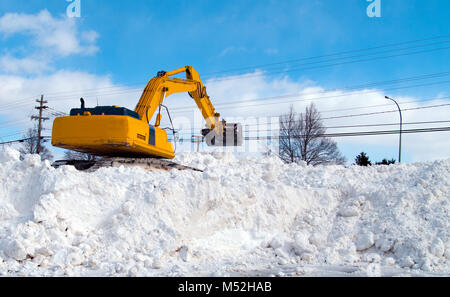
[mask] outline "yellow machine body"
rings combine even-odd
[[[146,157],[151,156],[172,159],[175,157],[172,143],[168,142],[166,131],[156,127],[153,127],[145,122],[128,116],[118,115],[78,115],[57,118],[54,122],[52,136],[52,145],[71,150],[103,156],[113,156]]]
[[[229,124],[227,129],[226,121],[220,120],[220,114],[216,113],[198,73],[192,66],[187,66],[169,72],[161,71],[148,82],[134,111],[122,107],[112,106],[85,108],[83,99],[81,108],[71,110],[70,116],[56,118],[53,124],[52,139],[52,145],[57,147],[90,154],[104,156],[141,157],[174,158],[174,147],[168,140],[166,131],[159,128],[161,120],[161,110],[163,100],[168,96],[175,93],[188,92],[200,110],[206,122],[207,128],[201,131],[205,135],[212,136],[213,141],[207,141],[208,145],[222,146],[227,145],[242,145],[241,134],[236,133],[239,124]],[[182,72],[186,72],[186,79],[178,78],[173,76]],[[156,122],[152,125],[148,124],[156,113]],[[240,139],[231,139],[238,134]],[[227,138],[226,134],[230,134]]]

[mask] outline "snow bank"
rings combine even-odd
[[[308,274],[305,267],[353,267],[368,274],[390,268],[405,271],[449,273],[450,248],[449,233],[449,194],[450,160],[405,165],[361,167],[287,165],[275,158],[244,158],[237,160],[231,153],[183,154],[176,158],[178,162],[206,170],[200,172],[175,170],[148,172],[138,168],[104,168],[92,173],[80,172],[68,166],[55,169],[35,156],[28,156],[21,162],[17,151],[7,149],[0,153],[0,275],[187,275],[270,275],[284,267],[295,267],[291,275]]]

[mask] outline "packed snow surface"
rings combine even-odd
[[[204,172],[171,170],[150,172],[140,168],[103,168],[91,173],[78,171],[68,165],[55,169],[35,155],[28,155],[22,162],[17,151],[7,148],[0,155],[0,275],[49,276],[263,276],[342,275],[346,276],[411,275],[450,275],[449,204],[450,160],[386,166],[359,167],[327,166],[310,167],[303,164],[284,164],[275,157],[236,157],[230,153],[191,153],[178,156],[176,162],[203,169]]]

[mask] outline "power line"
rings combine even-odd
[[[245,103],[251,102],[255,102],[268,101],[276,99],[286,98],[305,97],[305,94],[297,94],[278,96],[261,98],[257,100],[237,101],[232,101],[225,103],[219,104],[215,104],[215,106],[223,107],[224,106],[232,105],[232,108],[242,108],[258,106],[264,105],[283,104],[297,102],[303,102],[343,97],[348,97],[357,95],[361,95],[377,93],[384,91],[392,91],[396,90],[414,88],[433,85],[450,83],[450,81],[442,81],[440,82],[436,82],[424,84],[406,86],[400,87],[381,89],[374,90],[368,91],[359,91],[355,92],[336,95],[332,95],[319,97],[315,97],[306,99],[298,99],[286,101],[267,102],[263,103],[248,104],[242,105]],[[180,111],[185,111],[194,109],[194,107],[182,107],[178,108],[171,108],[173,114],[182,112]],[[450,97],[441,97],[440,99],[446,99]],[[239,104],[238,106],[235,104]]]
[[[317,135],[318,137],[329,138],[353,137],[364,136],[373,136],[388,135],[399,134],[401,130],[382,130],[378,131],[362,131],[358,132],[338,133],[321,134]],[[443,132],[450,131],[450,127],[440,127],[436,128],[430,128],[414,129],[402,130],[402,134],[413,134],[422,133]],[[282,136],[277,135],[273,136],[245,136],[243,140],[275,140],[284,138],[288,138],[288,136]],[[298,136],[296,137],[290,137],[293,138],[302,138],[302,136]]]
[[[15,126],[20,123],[23,123],[28,122],[28,119],[24,119],[22,120],[11,121],[7,124],[3,125],[0,126],[0,128],[10,127],[11,126]]]
[[[386,124],[370,124],[354,125],[350,125],[334,126],[322,127],[325,129],[336,129],[355,128],[372,127],[393,126],[397,126],[400,124],[398,123],[390,123]],[[413,122],[403,123],[403,125],[416,125],[431,124],[435,124],[450,123],[450,120],[443,120],[439,121],[431,121]],[[272,130],[270,129],[266,130],[262,130],[259,129],[255,130],[249,130],[244,132],[275,132],[278,130]],[[259,124],[255,125],[247,125],[250,126],[259,126]],[[271,123],[267,123],[267,125],[271,125]],[[179,130],[182,131],[184,130]]]
[[[367,136],[387,135],[400,133],[400,130],[382,130],[380,131],[365,131],[357,132],[337,133],[321,134],[317,137],[333,138],[344,137]],[[430,128],[414,129],[402,130],[402,133],[409,134],[420,133],[441,132],[450,131],[450,127],[440,127],[436,128]],[[284,136],[247,136],[243,138],[246,140],[269,140],[274,139],[287,138]],[[27,138],[5,142],[0,143],[0,144],[8,144],[18,142],[23,142],[27,140],[33,139],[34,137],[30,138]],[[41,140],[46,139],[51,139],[51,136],[41,136],[39,139]],[[298,138],[302,136],[296,137]]]
[[[19,120],[14,120],[2,122],[0,122],[0,128],[2,128],[10,126],[14,126],[20,123],[24,123],[28,121],[27,119],[23,119]],[[64,116],[69,114],[59,111],[58,111],[50,107],[46,106],[47,107],[46,109],[48,110],[52,110],[55,112],[51,112],[49,111],[50,115],[55,117],[58,116]]]
[[[312,57],[303,58],[273,63],[256,65],[257,66],[251,66],[243,67],[236,69],[231,69],[214,72],[206,73],[201,76],[206,77],[214,74],[232,72],[239,70],[248,69],[252,69],[275,65],[284,64],[295,62],[309,60],[320,58],[329,57],[345,54],[365,51],[396,46],[420,42],[425,41],[441,39],[450,37],[450,35],[443,35],[439,36],[410,41],[403,42],[390,44],[362,49],[353,50],[335,53]],[[48,98],[52,98],[51,94],[52,95],[62,94],[66,94],[70,93],[73,94],[78,91],[67,92],[67,91],[48,93],[46,93]],[[92,91],[105,89],[118,88],[123,86],[108,86],[110,87],[96,88],[88,89],[83,91]],[[140,85],[146,83],[146,82],[127,83],[128,86],[136,85]],[[445,43],[450,42],[447,40],[440,43]],[[420,45],[425,46],[434,45],[436,44]],[[27,98],[23,100],[28,100]]]
[[[35,137],[28,137],[30,138],[26,138],[15,140],[5,142],[1,142],[0,145],[7,144],[18,143],[22,143],[28,140],[31,140],[37,138]],[[39,140],[43,140],[49,137],[44,136],[41,136],[39,139]]]
[[[355,114],[340,116],[332,117],[322,118],[322,120],[331,119],[347,118],[354,117],[371,115],[387,113],[398,112],[398,110],[391,110],[389,111],[374,112],[370,113]],[[450,104],[439,104],[441,105],[436,105],[419,107],[406,109],[402,109],[402,112],[405,111],[417,110],[433,108],[439,107],[450,106]]]
[[[444,35],[422,39],[402,42],[366,48],[346,51],[309,57],[288,60],[284,61],[265,64],[262,64],[231,69],[207,73],[204,75],[209,75],[222,73],[253,69],[258,68],[264,68],[262,67],[277,65],[290,63],[309,60],[318,59],[328,57],[336,56],[346,54],[359,52],[368,51],[376,49],[391,47],[419,42],[433,40],[446,38],[450,37],[450,35]]]
[[[339,116],[321,118],[321,120],[337,119],[344,118],[348,118],[364,116],[375,115],[389,113],[398,112],[398,110],[389,110],[387,111],[383,111],[367,113],[352,114]],[[415,110],[428,109],[440,107],[450,106],[450,103],[446,103],[448,104],[443,104],[424,106],[412,108],[402,109],[402,112],[405,112]],[[247,126],[259,126],[266,125],[269,123],[259,123],[255,124],[247,124]],[[279,121],[276,123],[287,123],[284,121]],[[192,128],[195,130],[202,129],[200,128]],[[277,118],[280,116],[272,116]],[[293,122],[298,122],[297,120]],[[182,131],[184,130],[179,130]]]
[[[340,55],[346,53],[358,52],[381,48],[390,47],[397,45],[415,43],[419,41],[424,41],[436,39],[440,39],[450,37],[450,35],[445,35],[440,37],[430,38],[414,41],[405,42],[389,45],[382,46],[359,50],[350,51],[332,54],[306,58],[297,59],[288,61],[273,63],[250,67],[245,67],[240,69],[251,69],[268,66],[272,65],[283,64],[305,60],[309,60],[318,58],[323,57]],[[375,53],[370,53],[363,55],[354,56],[338,58],[339,59],[346,59],[358,57],[383,53],[395,51],[411,49],[419,47],[424,47],[428,46],[441,44],[450,42],[450,39],[445,41],[434,43],[421,45],[417,45],[412,47],[403,48],[386,51]],[[216,72],[209,73],[205,73],[202,77],[206,78],[212,74],[221,73],[231,72],[235,70],[225,70]],[[87,89],[95,91],[102,89],[119,88],[122,86],[116,86],[118,87],[110,86],[112,87],[107,87],[95,89]],[[321,63],[333,61],[337,59],[331,59],[314,62],[311,63]],[[55,93],[48,93],[48,95],[61,94],[66,92],[57,92]],[[143,84],[146,82],[142,82],[138,83],[127,84],[129,85],[134,85]],[[439,50],[448,48],[441,48],[439,49],[432,49],[429,51]],[[422,53],[420,52],[416,52],[412,53],[407,53],[407,55],[411,54]],[[307,65],[311,64],[310,62],[306,64],[297,65],[295,66]],[[129,88],[132,89],[137,89],[141,90],[143,88]]]
[[[320,111],[322,113],[326,113],[340,111],[354,110],[371,108],[378,107],[391,106],[391,104],[378,104],[380,105],[376,105],[364,106],[356,107],[340,109],[334,109],[330,110]],[[448,97],[443,97],[437,98],[435,97],[421,100],[417,100],[402,102],[401,101],[402,105],[417,103],[421,103],[430,101],[434,101],[439,100],[446,99],[450,98],[450,96],[446,96]],[[68,115],[66,114],[64,113],[64,115]],[[273,117],[277,117],[279,116],[275,116]],[[200,128],[199,128],[197,129],[202,129]]]
[[[0,136],[0,138],[7,138],[9,137],[18,135],[23,134],[27,132],[26,130],[21,130],[23,131],[17,132],[13,134],[4,135]]]
[[[364,116],[375,115],[389,113],[398,112],[398,110],[391,110],[387,111],[384,111],[367,113],[353,114],[338,116],[321,118],[321,120],[347,118],[357,117]],[[414,108],[402,109],[402,112],[405,112],[415,110],[428,109],[440,107],[450,106],[450,103],[446,104],[443,104],[426,106],[418,107]],[[253,126],[258,126],[262,124],[260,124],[256,124]],[[281,121],[279,122],[281,123],[285,123],[287,122]],[[295,121],[293,122],[297,122],[299,121]]]
[[[441,77],[450,75],[450,72],[444,72],[440,73],[437,73],[425,75],[394,80],[362,84],[360,85],[345,87],[338,90],[348,90],[365,87],[369,87],[378,85],[399,83],[403,82]],[[262,98],[256,98],[252,100],[258,101],[275,99],[280,98],[296,97],[301,96],[309,95],[309,93],[305,94],[292,94]],[[20,105],[27,104],[23,103],[18,104],[10,103],[9,105],[7,104],[1,107],[0,110],[14,109]],[[122,90],[121,92],[115,92],[107,94],[102,94],[102,96],[108,96],[125,94],[130,92]],[[242,103],[240,99],[239,101],[229,102],[228,103],[216,104],[216,106],[220,106],[225,104],[229,104]],[[446,82],[436,82],[434,83],[418,85],[419,86],[430,85],[442,83],[448,83]],[[330,92],[330,90],[325,90],[320,92],[312,93],[310,94],[319,94],[323,93]],[[417,86],[409,86],[405,87],[393,88],[387,90],[406,88],[415,87]],[[64,101],[66,100],[62,99],[66,97],[53,98],[56,100]],[[179,109],[188,109],[190,108],[180,107]],[[134,92],[138,92],[141,88],[135,90]],[[244,102],[252,102],[250,99]],[[286,101],[282,103],[287,103]],[[72,98],[69,99],[72,100]]]
[[[396,112],[396,110],[390,110],[388,111],[384,111],[367,113],[363,113],[346,115],[322,118],[322,120],[336,119],[340,118],[344,118],[355,117],[372,115],[388,113]],[[438,104],[440,105],[435,105],[418,107],[414,108],[404,109],[401,111],[406,111],[415,110],[426,109],[440,107],[449,106],[450,104]],[[445,99],[450,97],[443,97],[440,99]],[[21,121],[16,121],[19,122],[23,122],[23,120],[19,120]],[[3,125],[2,127],[9,126],[7,125]],[[258,127],[261,124],[257,124]]]
[[[400,124],[396,123],[391,123],[387,124],[376,124],[354,125],[333,126],[325,127],[322,128],[326,129],[332,129],[355,128],[372,127],[393,126],[397,126]],[[432,124],[436,124],[449,123],[450,121],[450,120],[443,120],[441,121],[431,121],[413,122],[403,123],[403,125],[415,125]],[[260,133],[267,132],[279,132],[281,128],[275,129],[277,130],[269,129],[262,130],[260,129],[243,131],[247,133],[256,132]],[[267,125],[269,126],[273,124],[271,123],[267,123],[263,124],[248,124],[244,126],[249,127],[251,127],[263,125]],[[181,130],[177,130],[177,132],[183,131],[187,131],[191,131],[193,129],[179,129]],[[189,132],[185,132],[187,133],[179,133],[182,135],[191,135],[191,133]],[[194,128],[194,130],[200,130],[195,128]]]
[[[292,65],[294,67],[305,66],[319,64],[327,62],[330,62],[343,60],[368,56],[375,55],[397,51],[401,51],[406,50],[417,48],[443,44],[448,43],[450,42],[450,40],[445,40],[447,41],[442,41],[440,42],[422,45],[418,45],[410,47],[403,48],[384,51],[371,53],[368,53],[360,55],[342,57],[331,59],[324,60]],[[278,67],[277,68],[273,68],[263,69],[265,68],[262,69],[270,72],[270,71],[274,71],[284,69],[279,67]],[[409,55],[411,53],[405,53],[405,55]],[[420,52],[414,52],[413,54],[418,53],[422,53]],[[436,49],[432,49],[429,51],[433,51]],[[280,72],[283,73],[284,71]],[[347,63],[351,61],[346,62]],[[386,56],[389,57],[391,56]],[[284,68],[286,67],[285,65]],[[235,74],[238,75],[240,74]]]
[[[386,130],[382,131],[365,131],[359,132],[337,133],[323,134],[319,134],[318,137],[332,138],[343,137],[368,136],[388,135],[393,134],[399,134],[401,130]],[[402,134],[404,133],[409,134],[420,133],[439,132],[450,131],[450,127],[440,127],[438,128],[430,128],[416,129],[402,130]],[[255,136],[253,137],[245,137],[245,140],[266,140],[273,139],[288,138],[284,136]],[[301,136],[296,137],[291,138],[301,138]]]
[[[326,57],[338,56],[339,55],[351,53],[360,52],[383,48],[415,43],[425,41],[441,39],[450,37],[450,35],[443,35],[441,36],[433,37],[416,40],[390,44],[363,49],[353,50],[330,54],[323,55],[319,56],[296,59],[274,63],[264,64],[248,67],[243,67],[236,69],[232,69],[220,71],[209,73],[204,74],[203,77],[207,77],[212,74],[232,72],[238,70],[248,69],[262,67],[284,64]],[[428,46],[450,42],[450,41],[446,40],[440,42],[428,44],[414,46],[405,48],[389,50],[390,51],[382,51],[385,52],[396,51],[420,47]],[[63,91],[59,92],[55,92],[51,93],[47,92],[47,98],[53,99],[52,95],[61,94],[81,94],[79,91]],[[91,90],[112,89],[117,88],[121,88],[121,86],[110,86],[108,87],[100,88],[84,90],[84,92]],[[447,49],[448,48],[440,48],[436,49],[426,50],[431,51]],[[426,51],[418,52],[406,53],[406,55],[421,53]],[[336,59],[328,60],[321,60],[320,63],[336,60]],[[128,84],[130,85],[139,85],[145,82],[141,82],[139,83]],[[31,98],[25,98],[27,99],[18,100],[18,102],[26,101]],[[284,72],[290,72],[294,70],[292,68],[291,70],[281,71]],[[364,55],[360,55],[358,56],[352,56],[355,57],[365,56]],[[343,57],[347,59],[351,57]],[[368,53],[371,54],[378,54],[376,53]],[[335,66],[334,65],[327,65],[329,66]],[[361,62],[360,60],[355,62]],[[86,96],[86,94],[82,94],[82,95]],[[377,57],[378,59],[382,57]]]
[[[418,80],[450,75],[450,72],[443,72],[439,73],[436,73],[412,77],[389,81],[370,83],[369,84],[354,86],[345,88],[352,88],[370,85],[389,83],[394,83],[407,81]],[[349,96],[349,94],[339,94],[341,95],[336,95],[304,99],[300,99],[283,102],[278,101],[273,103],[269,103],[249,104],[242,106],[242,104],[238,107],[241,108],[260,105],[265,104],[263,105],[286,103],[304,101],[312,101],[322,99],[333,98],[345,96]],[[397,89],[410,88],[436,84],[449,83],[450,81],[442,81],[440,82],[435,82],[424,84],[419,84],[373,91],[354,92],[350,95],[357,95]],[[244,101],[243,103],[262,101],[265,100],[273,100],[277,98],[283,98],[294,97],[331,92],[330,90],[324,90],[324,91],[313,93],[299,94],[295,94],[262,98]],[[450,98],[448,97],[442,97],[440,98],[434,98],[430,99],[406,102],[401,103],[404,104]],[[1,127],[11,126],[15,123],[23,122],[24,120],[3,122]],[[56,112],[53,116],[66,115],[68,114],[52,108],[48,108]],[[241,101],[231,101],[231,102],[215,105],[218,106],[229,105],[239,103]],[[360,107],[349,108],[346,110],[368,108],[371,106]],[[175,110],[186,110],[191,108],[181,107],[183,108],[175,108]],[[388,104],[384,104],[382,105],[374,105],[373,107],[390,105]],[[340,111],[338,110],[327,110],[325,112]],[[378,113],[369,113],[373,115]],[[349,116],[341,116],[345,118]],[[358,114],[361,115],[368,115],[366,114]],[[237,106],[233,106],[234,109]],[[174,113],[180,113],[175,111]],[[356,116],[355,114],[350,116]],[[332,118],[338,118],[337,116]],[[328,117],[323,119],[329,119]]]
[[[435,73],[424,75],[409,77],[393,80],[377,82],[373,82],[351,86],[347,86],[339,89],[328,90],[324,90],[319,92],[310,92],[303,94],[289,94],[278,96],[266,97],[260,98],[256,98],[249,100],[244,101],[240,100],[231,101],[224,103],[215,104],[215,106],[220,106],[232,104],[241,104],[240,107],[255,106],[251,105],[242,106],[242,103],[248,103],[260,101],[266,101],[284,98],[288,98],[304,96],[317,94],[321,94],[328,93],[333,91],[352,90],[359,88],[364,88],[387,84],[393,84],[435,78],[449,76],[450,72],[441,72],[439,73]],[[390,90],[423,86],[443,83],[447,82],[434,82],[429,84],[413,85],[409,86],[386,89],[383,90]],[[0,110],[14,109],[19,107],[22,104],[15,106],[4,106],[0,107]],[[179,107],[171,110],[187,110],[191,109],[191,107]],[[329,96],[327,98],[332,98],[342,96],[346,96],[346,94],[341,95]],[[285,103],[296,102],[300,100],[293,100],[295,101],[280,102]],[[55,102],[56,100],[65,101],[61,99],[64,97],[55,98]],[[113,94],[105,94],[105,96],[110,95],[117,95],[121,93],[115,93]],[[309,99],[303,99],[306,101],[310,100],[314,100],[317,98],[313,98]],[[276,104],[280,103],[279,101],[271,104]],[[322,98],[321,96],[316,99]],[[370,91],[373,92],[378,92],[376,91]]]
[[[323,65],[317,67],[309,68],[301,68],[285,70],[273,73],[271,74],[276,74],[310,69],[327,67],[331,66],[335,66],[353,63],[355,62],[359,62],[375,60],[392,57],[407,55],[407,54],[403,54],[399,55],[396,55],[384,57],[380,57],[369,59],[339,63],[335,64]],[[118,91],[114,91],[110,93],[104,93],[104,94],[96,92],[92,94],[88,94],[84,93],[83,96],[85,97],[94,96],[109,96],[118,95],[141,91],[143,89],[140,87],[138,88],[126,88],[122,90]],[[241,75],[238,77],[229,77],[221,79],[214,79],[209,82],[215,82],[229,80],[246,79],[251,77],[264,76],[269,74],[265,72],[264,73]],[[60,96],[56,97],[49,96],[49,98],[63,101],[63,97],[64,98],[72,97],[72,95],[68,95],[64,96]],[[414,54],[444,49],[450,49],[450,47],[445,47],[445,48],[422,51],[408,54]]]
[[[400,125],[397,123],[391,123],[387,124],[370,124],[362,125],[342,126],[338,126],[324,127],[327,129],[348,128],[351,127],[365,127],[384,126],[393,126]],[[427,121],[415,122],[411,122],[403,123],[403,125],[413,125],[430,124],[449,123],[450,121],[450,120],[440,120],[438,121]]]
[[[396,110],[388,110],[390,111],[385,111],[366,113],[354,114],[339,116],[332,117],[320,118],[323,120],[332,119],[347,118],[365,116],[381,114],[396,112],[398,111]],[[404,109],[401,111],[406,111],[404,112],[415,110],[427,109],[441,107],[450,106],[450,103],[446,104],[441,104],[437,105],[425,106],[413,108]],[[265,125],[263,124],[256,124],[252,125],[246,125],[249,126],[256,126]],[[178,131],[182,131],[184,130],[180,130]],[[197,128],[192,128],[195,129]]]
[[[341,63],[336,64],[320,65],[321,66],[306,68],[285,70],[272,73],[277,74],[281,73],[313,69],[346,64],[350,64],[360,62],[383,59],[388,58],[400,56],[405,56],[423,53],[449,49],[450,47],[439,48],[431,49],[420,51],[401,54],[394,55],[361,60],[352,61],[348,61]],[[294,65],[295,67],[302,66],[317,64],[326,62],[330,62],[338,60],[356,58],[370,55],[374,55],[382,53],[386,53],[394,51],[406,50],[415,48],[441,44],[450,42],[450,40],[446,40],[441,42],[410,47],[380,52],[373,53],[369,53],[362,55],[352,56],[313,62],[296,65]],[[218,81],[239,79],[240,78],[230,77],[220,78],[214,78],[213,81]],[[257,76],[267,75],[267,71],[263,74],[250,74],[245,76],[245,78]],[[139,87],[137,88],[125,88],[125,90],[140,90],[143,88]],[[109,87],[101,88],[101,89],[120,88],[120,86],[114,87],[113,86]],[[281,68],[277,68],[273,69],[267,69],[269,74],[273,70],[277,70]],[[50,93],[50,95],[59,94],[64,94],[64,92],[59,92],[55,93]],[[140,83],[134,83],[129,85],[145,84],[144,82]],[[204,74],[206,75],[202,75],[203,78],[208,78],[208,74]],[[91,91],[96,91],[100,89],[90,89]],[[83,96],[88,96],[85,92]],[[238,75],[244,75],[242,74],[235,74]],[[54,98],[50,96],[49,98]]]
[[[67,113],[59,111],[50,107],[48,107],[49,111],[48,110],[49,115],[53,118],[58,117],[65,116],[69,115]]]
[[[373,61],[397,57],[407,56],[431,52],[450,49],[450,47],[441,47],[443,48],[432,49],[413,52],[393,55],[363,59],[332,64],[313,66],[315,67],[297,68],[273,72],[268,72],[252,74],[241,75],[246,78],[253,77],[258,77],[277,74],[294,72],[301,71],[316,69],[324,68],[334,66],[348,65],[349,64],[364,62]],[[231,80],[242,79],[242,77],[231,76],[233,77],[229,77],[214,79],[211,80],[214,82],[227,81]]]
[[[224,103],[214,104],[217,106],[229,105],[239,103],[247,103],[251,102],[271,100],[276,99],[296,97],[319,94],[325,94],[333,91],[352,90],[371,87],[380,85],[401,83],[406,82],[436,78],[449,76],[450,72],[442,72],[440,73],[436,73],[418,76],[409,77],[395,80],[376,82],[344,87],[342,88],[330,90],[325,90],[318,92],[313,92],[302,94],[288,94],[284,95],[267,97],[259,98],[255,98],[251,100],[247,100],[243,102],[242,100],[232,100],[228,102]],[[178,110],[189,109],[184,107],[179,107],[171,110]],[[216,101],[224,101],[220,99]]]

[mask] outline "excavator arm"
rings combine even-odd
[[[219,120],[220,114],[215,113],[215,109],[212,104],[209,97],[206,92],[206,88],[203,84],[196,70],[190,66],[186,66],[173,71],[168,72],[160,71],[157,76],[151,79],[144,90],[135,110],[143,120],[149,122],[158,108],[166,97],[176,93],[188,92],[195,101],[203,116],[206,121],[207,127],[211,129],[216,129],[216,133],[221,133],[221,128],[222,124]],[[172,76],[186,71],[186,79],[177,78]],[[155,124],[159,124],[159,119],[157,119]]]

